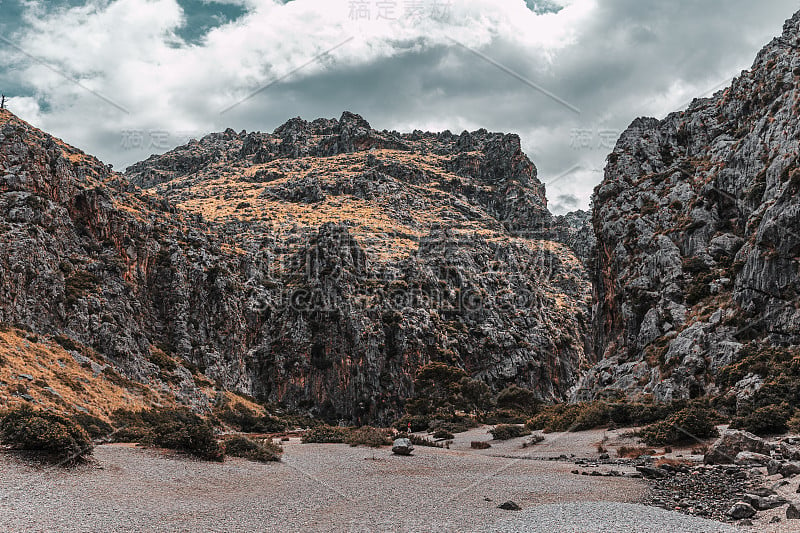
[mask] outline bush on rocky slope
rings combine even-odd
[[[663,421],[652,424],[641,430],[637,435],[649,446],[662,445],[693,444],[719,435],[714,422],[717,414],[708,409],[697,407],[689,407],[678,412]]]
[[[781,434],[785,433],[789,428],[788,423],[796,411],[785,402],[780,405],[770,405],[758,408],[746,415],[734,417],[730,426],[735,429],[741,429],[760,436],[765,436]]]
[[[546,432],[582,431],[600,427],[628,427],[645,425],[664,420],[690,405],[696,405],[704,407],[707,403],[698,400],[693,402],[679,400],[674,402],[664,403],[652,402],[648,403],[619,401],[609,402],[600,401],[572,404],[558,404],[542,407],[537,415],[527,421],[526,426],[533,430],[542,430]]]
[[[215,409],[214,414],[219,421],[235,428],[244,433],[279,433],[287,430],[287,424],[285,421],[267,414],[263,415],[254,412],[241,402],[234,405],[226,404]]]
[[[178,408],[174,409],[156,409],[136,411],[117,410],[112,415],[113,422],[120,429],[112,436],[116,442],[137,442],[143,445],[166,448],[192,455],[201,459],[220,462],[224,460],[224,449],[217,440],[212,425],[187,409]]]
[[[92,454],[93,444],[87,432],[74,421],[54,413],[23,406],[0,415],[0,443],[13,449],[34,453],[41,459],[65,465],[77,464],[84,461]]]

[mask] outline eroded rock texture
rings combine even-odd
[[[377,132],[361,117],[346,112],[339,120],[291,120],[271,134],[228,131],[210,135],[131,167],[123,177],[96,160],[2,111],[0,129],[0,323],[20,325],[45,334],[62,334],[91,346],[128,377],[172,393],[201,410],[209,403],[209,377],[218,386],[289,405],[309,408],[327,418],[385,422],[400,412],[418,366],[434,360],[457,365],[498,389],[511,382],[534,389],[542,399],[563,399],[587,364],[590,288],[584,266],[569,247],[550,239],[560,231],[547,210],[544,189],[517,136],[479,132],[455,134]],[[175,369],[162,368],[164,355],[182,363]]]
[[[665,120],[637,119],[622,136],[609,158],[603,183],[595,190],[593,222],[598,242],[593,270],[596,307],[594,318],[594,343],[600,362],[573,392],[573,398],[590,398],[620,391],[635,395],[652,394],[658,399],[688,398],[715,392],[715,377],[719,369],[737,360],[745,347],[752,353],[778,346],[796,346],[800,340],[800,312],[797,308],[798,262],[800,255],[800,170],[798,166],[800,99],[800,12],[785,24],[783,34],[760,51],[751,70],[742,73],[730,87],[707,99],[695,100],[687,111],[671,114]],[[743,395],[760,384],[757,372],[738,385]]]

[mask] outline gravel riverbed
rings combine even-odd
[[[28,464],[9,454],[0,454],[0,531],[354,531],[648,531],[644,529],[627,529],[631,523],[650,526],[669,524],[670,531],[724,531],[725,525],[642,505],[620,506],[643,500],[649,489],[646,481],[625,477],[598,477],[573,475],[574,462],[533,457],[537,454],[590,453],[599,434],[590,432],[566,438],[553,435],[537,447],[521,448],[521,440],[492,444],[492,448],[479,451],[469,449],[470,440],[489,440],[483,428],[459,435],[449,449],[417,448],[411,457],[392,456],[388,449],[351,448],[345,445],[301,445],[296,438],[285,444],[282,463],[260,464],[232,458],[221,464],[202,462],[161,452],[122,445],[97,446],[94,463],[69,470]],[[518,504],[522,511],[504,511],[497,506],[510,499]]]

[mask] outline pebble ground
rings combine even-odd
[[[0,531],[51,531],[72,532],[103,531],[287,531],[376,532],[455,531],[650,531],[642,527],[661,525],[659,531],[725,531],[724,525],[654,508],[618,505],[642,500],[648,484],[638,479],[578,476],[571,474],[573,462],[537,460],[534,456],[572,452],[577,454],[596,453],[593,448],[603,432],[565,436],[549,435],[543,444],[522,449],[522,439],[501,443],[492,441],[492,448],[481,451],[469,449],[470,440],[490,440],[485,428],[458,435],[450,450],[418,447],[412,457],[393,456],[387,448],[375,450],[338,445],[301,445],[296,438],[285,444],[282,463],[260,464],[232,458],[221,464],[201,462],[163,452],[122,445],[106,445],[95,448],[95,464],[68,470],[27,464],[7,454],[0,454]],[[497,507],[508,499],[518,503],[522,511],[504,511]],[[638,524],[639,529],[624,529]]]

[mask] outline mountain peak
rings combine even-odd
[[[785,22],[783,28],[783,38],[797,38],[800,34],[800,11],[797,11],[794,15]]]

